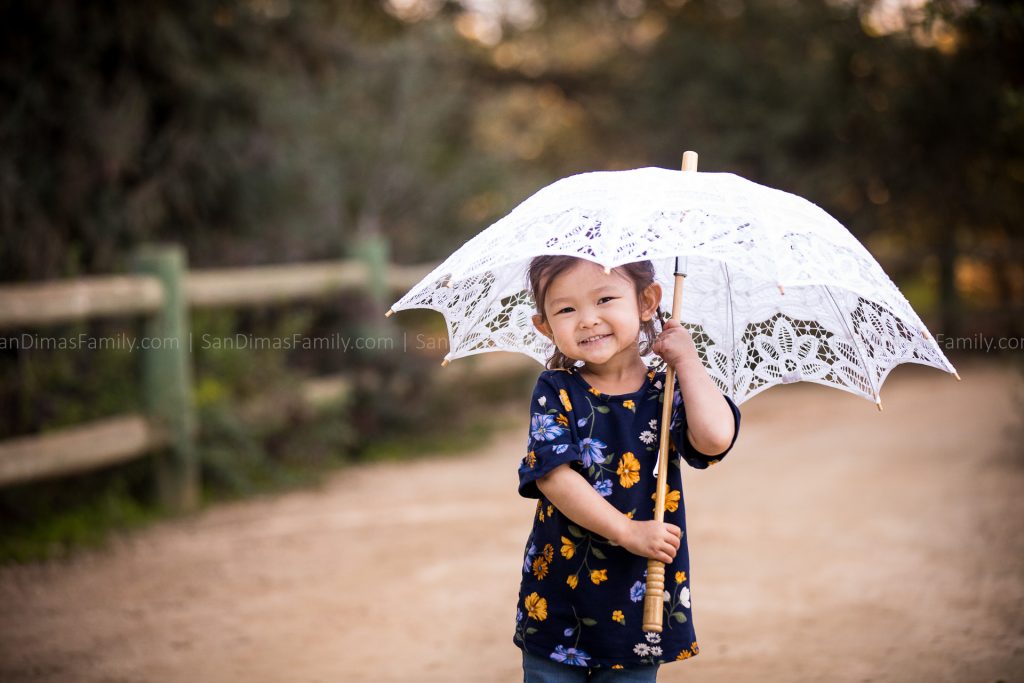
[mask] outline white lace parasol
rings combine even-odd
[[[446,360],[497,350],[526,353],[543,364],[554,348],[532,325],[531,316],[536,312],[526,276],[530,260],[537,255],[562,254],[586,258],[608,268],[645,259],[652,261],[665,293],[662,309],[670,311],[675,257],[680,257],[685,275],[681,322],[688,327],[711,378],[738,404],[774,384],[809,381],[839,388],[879,402],[879,387],[894,366],[908,361],[956,373],[903,295],[859,241],[826,212],[799,196],[762,186],[732,174],[643,168],[626,171],[588,173],[567,177],[544,188],[461,247],[393,305],[392,309],[431,308],[445,315],[451,345]]]

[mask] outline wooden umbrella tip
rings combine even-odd
[[[780,295],[785,295],[785,290],[783,284],[779,284],[777,285]]]
[[[957,381],[961,381],[961,378],[958,373],[954,371],[953,374],[955,378]]]
[[[385,314],[385,317],[388,318],[392,316],[395,313],[393,309],[389,309]]]
[[[447,367],[451,361],[447,358],[446,358],[442,360],[441,364],[442,368]]]
[[[882,403],[880,398],[876,398],[876,406],[879,412],[883,411]]]
[[[694,151],[688,150],[684,152],[682,159],[682,171],[696,171],[698,164],[698,154]]]

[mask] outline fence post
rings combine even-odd
[[[367,287],[371,308],[363,324],[362,335],[388,336],[391,328],[382,313],[388,308],[390,294],[387,277],[389,251],[387,239],[378,234],[360,236],[351,247],[352,256],[366,264],[368,272]]]
[[[163,308],[147,318],[144,335],[151,348],[142,348],[143,397],[148,415],[168,431],[170,447],[155,454],[155,470],[158,496],[161,504],[171,511],[181,512],[195,509],[199,502],[200,485],[197,453],[194,439],[197,431],[197,422],[193,399],[189,313],[183,282],[187,266],[185,250],[178,244],[157,244],[138,247],[134,256],[134,268],[136,272],[157,277],[163,286],[164,298]]]

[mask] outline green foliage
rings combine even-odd
[[[3,4],[0,26],[0,96],[6,104],[0,130],[0,277],[8,281],[121,271],[131,245],[165,238],[185,244],[192,266],[309,260],[343,255],[346,242],[359,233],[387,232],[402,259],[415,259],[434,248],[435,229],[466,235],[473,228],[458,215],[461,201],[494,181],[486,160],[470,151],[467,136],[472,97],[450,25],[405,26],[373,3],[310,2],[285,4],[198,0],[83,5],[53,1]]]
[[[136,319],[100,320],[49,327],[41,330],[8,331],[4,336],[7,347],[0,350],[0,434],[17,435],[54,429],[137,409],[142,397],[138,381],[137,348],[134,353],[126,341],[139,336],[141,327]]]
[[[46,558],[60,558],[79,548],[100,547],[108,540],[112,532],[130,530],[158,518],[158,512],[151,500],[151,462],[136,461],[75,476],[73,487],[65,479],[37,481],[0,489],[0,562],[25,562]]]

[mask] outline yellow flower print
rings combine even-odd
[[[550,543],[544,545],[543,552],[543,556],[548,563],[552,562],[553,558],[553,547]]]
[[[569,422],[568,418],[563,413],[559,413],[556,418],[556,422],[560,425],[564,427],[568,426]]]
[[[572,559],[575,553],[575,544],[569,538],[562,536],[561,540],[563,544],[560,551],[561,555],[566,559]]]
[[[601,392],[600,392],[592,387],[591,386],[588,390],[588,391],[596,396],[601,396]]]
[[[549,504],[546,510],[548,518],[551,518],[553,515],[553,506]]]
[[[537,507],[538,521],[543,522],[545,518],[544,513],[543,505],[539,499],[538,502]]]
[[[591,570],[590,575],[590,579],[596,586],[602,582],[607,580],[607,569],[601,569],[599,570]]]
[[[667,494],[665,500],[665,510],[669,512],[674,512],[679,508],[680,490],[670,490]],[[652,500],[656,500],[656,493],[651,496]]]
[[[573,589],[577,588],[578,582],[578,575],[571,575],[567,577],[567,584]]]
[[[633,400],[627,400],[623,401],[623,407],[624,407],[634,412],[635,412],[635,404]]]
[[[677,661],[684,660],[691,658],[694,655],[688,650],[682,650],[677,657]]]
[[[652,370],[647,373],[647,377],[652,380],[654,379],[656,373]]]
[[[544,579],[548,572],[548,561],[543,556],[539,556],[532,562],[532,571],[538,580]]]
[[[693,641],[691,645],[691,650],[694,655],[698,654],[699,652],[699,648],[697,642]]]
[[[682,583],[686,581],[686,573],[682,571],[677,571],[675,574],[675,579],[677,584]]]
[[[626,517],[629,519],[633,519],[634,517],[634,511],[630,510],[632,511],[630,511],[626,513]]]
[[[625,619],[624,615],[621,610],[615,610],[612,614],[612,620],[620,624],[625,624]]]
[[[622,454],[618,465],[617,472],[620,478],[620,484],[625,488],[629,488],[639,481],[640,464],[631,452],[627,452]]]
[[[559,389],[559,397],[563,406],[567,412],[572,412],[572,405],[570,401],[567,392],[563,389]]]
[[[535,451],[531,450],[526,456],[525,461],[528,467],[531,468],[535,467],[536,463],[536,456]]]
[[[547,600],[534,592],[525,598],[524,605],[527,611],[528,617],[540,621],[546,620],[547,616]]]

